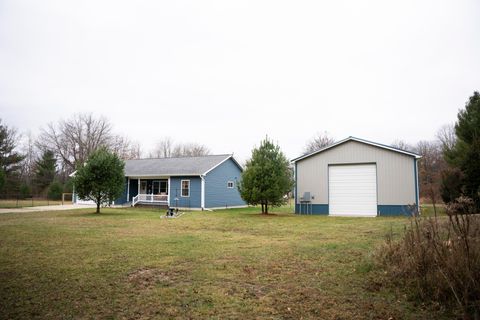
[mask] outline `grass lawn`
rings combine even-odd
[[[50,200],[30,198],[28,199],[1,199],[0,202],[0,208],[14,208],[39,206],[56,205],[61,205],[63,201],[59,200]],[[67,202],[67,203],[71,203],[71,200]]]
[[[177,219],[160,219],[158,211],[151,209],[104,209],[102,214],[94,214],[92,209],[59,212],[13,213],[0,215],[0,318],[141,318],[212,318],[216,319],[239,318],[297,319],[302,318],[341,319],[417,319],[432,318],[432,314],[406,299],[402,291],[385,288],[381,280],[382,272],[376,270],[370,260],[374,248],[383,241],[385,234],[391,230],[398,234],[409,221],[405,218],[338,218],[322,216],[298,216],[288,213],[289,207],[277,210],[276,215],[260,216],[256,208],[226,210],[213,212],[190,212]]]

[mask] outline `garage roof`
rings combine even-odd
[[[300,160],[304,159],[322,152],[340,145],[349,141],[354,141],[370,145],[395,152],[401,153],[419,159],[422,157],[420,155],[412,152],[400,149],[390,146],[370,141],[350,136],[347,138],[334,143],[321,149],[315,151],[296,158],[290,161],[292,162],[296,162]]]

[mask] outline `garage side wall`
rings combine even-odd
[[[415,159],[410,156],[355,141],[349,141],[313,156],[301,160],[296,163],[296,181],[297,189],[296,212],[300,212],[299,200],[305,192],[310,192],[312,197],[313,213],[322,214],[328,214],[328,166],[338,164],[375,163],[377,170],[377,197],[379,215],[389,215],[405,213],[406,205],[416,203],[416,182]]]

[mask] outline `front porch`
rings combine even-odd
[[[128,178],[127,189],[127,196],[128,194],[127,202],[131,201],[131,205],[134,206],[138,204],[149,205],[168,206],[170,201],[169,195],[170,183],[170,179],[165,177],[159,177],[157,178],[150,178],[146,179],[138,178],[136,179]]]
[[[132,200],[132,206],[134,206],[137,204],[162,205],[166,205],[167,207],[169,203],[168,196],[169,195],[152,194],[137,194],[139,195],[133,197]]]

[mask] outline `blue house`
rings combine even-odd
[[[242,168],[232,155],[211,155],[207,156],[172,158],[164,158],[129,160],[125,161],[125,186],[123,196],[114,201],[116,205],[130,205],[134,206],[138,204],[161,205],[167,205],[173,207],[195,209],[208,209],[242,207],[247,205],[241,198],[237,186],[241,178]]]

